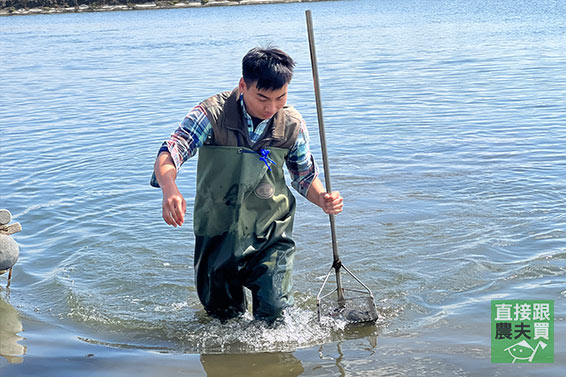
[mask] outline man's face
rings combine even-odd
[[[281,88],[276,90],[258,90],[255,82],[248,87],[242,77],[239,83],[240,92],[243,93],[247,112],[252,116],[263,120],[271,118],[276,113],[286,104],[287,98],[288,83]]]

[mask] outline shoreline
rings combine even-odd
[[[213,7],[220,6],[234,6],[255,5],[288,3],[305,3],[327,1],[337,1],[335,0],[243,0],[237,1],[231,0],[211,0],[205,3],[198,1],[174,1],[148,1],[147,3],[139,4],[104,5],[96,6],[90,6],[85,4],[74,7],[59,7],[25,8],[16,9],[12,8],[6,8],[0,9],[0,16],[36,15],[39,14],[54,14],[75,13],[96,12],[128,11],[141,10],[164,9],[191,8]]]

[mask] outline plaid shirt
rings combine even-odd
[[[184,162],[195,155],[198,148],[204,145],[206,140],[212,137],[213,129],[205,110],[202,106],[198,105],[187,114],[175,132],[162,145],[159,152],[168,151],[171,155],[178,172]],[[306,124],[302,118],[300,128],[296,142],[287,155],[286,165],[290,174],[292,187],[305,197],[313,181],[318,175],[318,168],[309,148],[309,137]],[[240,95],[240,103],[243,110],[244,117],[243,121],[247,124],[251,142],[256,143],[269,123],[269,119],[261,121],[254,129],[252,117],[247,113],[243,97]]]

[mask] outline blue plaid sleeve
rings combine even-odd
[[[206,112],[202,106],[198,105],[189,112],[181,122],[179,126],[169,139],[164,141],[157,155],[164,151],[168,151],[171,155],[177,171],[179,170],[183,163],[196,154],[198,148],[201,147],[212,132],[212,127],[206,115]],[[150,184],[155,187],[159,187],[154,173],[152,176]]]
[[[305,122],[301,118],[301,127],[296,142],[288,154],[286,164],[290,174],[292,187],[303,196],[306,197],[309,189],[313,181],[318,175],[318,167],[310,151],[309,144],[309,135]]]

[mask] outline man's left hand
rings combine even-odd
[[[343,211],[343,199],[338,191],[333,191],[332,193],[328,193],[324,192],[320,194],[320,206],[325,213],[335,215]]]

